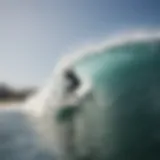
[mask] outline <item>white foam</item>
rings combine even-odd
[[[71,69],[73,69],[74,65],[80,60],[87,58],[89,56],[100,54],[106,54],[106,52],[103,52],[104,50],[107,51],[107,50],[117,46],[121,46],[127,44],[125,43],[143,42],[147,42],[155,40],[160,40],[160,31],[158,30],[137,30],[139,31],[127,32],[123,33],[118,35],[118,34],[109,38],[105,41],[102,43],[90,45],[71,54],[67,54],[67,56],[64,56],[60,62],[58,64],[54,70],[53,74],[50,78],[46,85],[41,89],[40,89],[38,94],[34,97],[30,99],[29,98],[29,102],[27,102],[27,108],[32,109],[33,113],[39,115],[41,115],[44,111],[48,97],[51,99],[54,107],[58,106],[60,105],[56,104],[58,98],[60,99],[63,93],[63,87],[64,87],[62,76],[66,70]],[[91,82],[88,82],[88,84],[82,87],[77,94],[77,96],[83,96],[84,92],[87,93],[88,90],[91,89]]]
[[[55,113],[57,113],[57,109],[68,105],[67,103],[72,103],[72,104],[76,103],[80,100],[81,103],[86,97],[86,94],[92,89],[92,85],[91,81],[82,77],[83,81],[85,81],[81,88],[73,94],[69,95],[64,91],[65,86],[65,82],[63,78],[64,72],[69,69],[73,69],[74,65],[80,60],[84,59],[95,54],[102,54],[107,53],[103,51],[111,48],[117,46],[123,45],[127,43],[151,41],[156,39],[160,40],[160,32],[156,31],[150,32],[141,31],[139,32],[127,33],[121,36],[112,37],[112,38],[100,44],[92,45],[84,49],[74,53],[69,56],[67,56],[60,61],[54,71],[52,75],[45,86],[39,90],[37,94],[29,99],[26,103],[24,108],[26,109],[29,114],[34,116],[35,121],[39,124],[37,130],[41,133],[42,141],[48,145],[55,145],[60,151],[61,145],[61,140],[63,144],[63,137],[67,139],[68,138],[65,129],[68,131],[67,125],[62,132],[60,126],[56,124],[55,117]],[[104,105],[96,99],[100,106]],[[68,145],[67,143],[63,146]]]
[[[67,68],[72,68],[74,64],[78,61],[87,57],[90,56],[97,54],[103,54],[103,51],[109,49],[113,48],[113,47],[125,45],[126,43],[143,42],[147,42],[155,40],[160,40],[160,30],[136,30],[138,31],[124,32],[120,34],[117,34],[113,36],[107,38],[107,40],[101,43],[97,44],[93,44],[86,47],[79,47],[84,49],[79,49],[71,54],[65,54],[67,55],[63,57],[56,67],[54,73],[58,73],[59,71],[69,69]]]

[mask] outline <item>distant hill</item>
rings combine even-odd
[[[4,83],[0,83],[0,101],[4,101],[15,100],[22,100],[26,99],[29,95],[33,94],[37,89],[36,87],[27,88],[19,89],[15,89],[15,88],[10,86],[10,85]]]

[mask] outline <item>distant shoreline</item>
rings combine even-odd
[[[0,83],[0,106],[8,105],[9,106],[13,104],[22,103],[25,101],[28,96],[30,96],[36,92],[37,88],[33,87],[20,89],[17,89],[5,83]]]
[[[8,106],[6,107],[10,106],[23,103],[25,101],[23,100],[0,100],[0,107],[5,107]]]

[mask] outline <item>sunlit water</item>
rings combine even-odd
[[[23,102],[13,102],[9,103],[0,103],[0,108],[5,107],[10,107],[8,108],[13,107],[19,107],[23,106]]]

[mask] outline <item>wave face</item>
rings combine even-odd
[[[73,56],[68,56],[63,60],[59,64],[55,70],[53,76],[48,84],[34,97],[27,103],[26,107],[35,118],[42,136],[40,137],[43,141],[52,151],[53,147],[61,158],[59,160],[155,160],[160,159],[160,102],[159,98],[160,92],[160,32],[152,33],[143,33],[139,32],[128,36],[120,37],[116,40],[111,40],[101,45],[96,45]]]
[[[77,152],[82,155],[88,155],[89,158],[93,160],[120,160],[124,159],[129,160],[151,160],[160,158],[160,137],[159,133],[160,119],[160,97],[159,99],[160,91],[160,39],[144,38],[145,39],[135,40],[101,50],[80,59],[75,62],[72,68],[81,82],[81,87],[86,84],[92,87],[88,87],[87,98],[83,99],[80,106],[81,110],[75,119],[75,145],[78,151]]]

